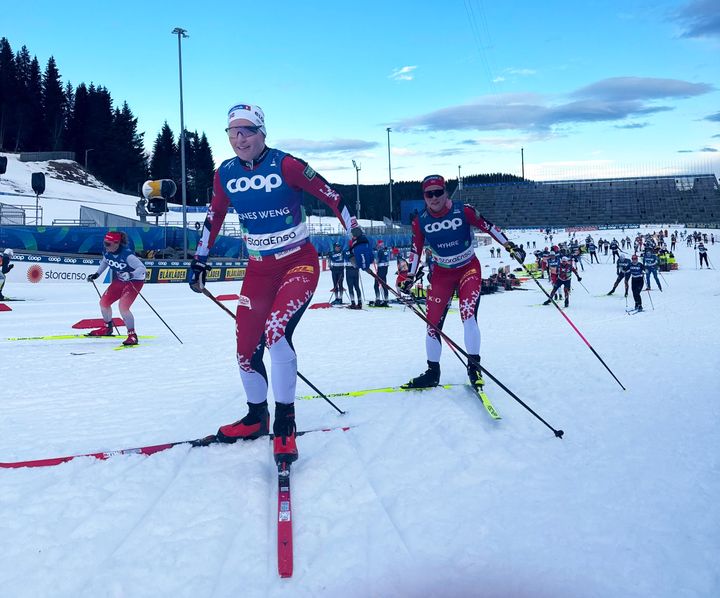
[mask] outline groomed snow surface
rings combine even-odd
[[[299,428],[354,426],[351,430],[309,434],[298,440],[300,458],[293,468],[295,571],[291,579],[278,578],[276,552],[276,473],[268,440],[192,449],[182,446],[148,457],[127,454],[102,461],[86,458],[43,469],[0,469],[0,595],[10,597],[214,597],[293,596],[408,597],[441,596],[629,598],[712,597],[720,595],[720,468],[719,463],[720,277],[717,270],[696,270],[694,252],[682,242],[676,252],[680,268],[664,275],[664,292],[643,293],[646,312],[628,317],[622,292],[605,297],[615,278],[613,264],[586,265],[582,280],[589,293],[575,281],[568,315],[627,388],[624,392],[555,308],[539,306],[544,297],[531,281],[520,290],[483,296],[480,306],[483,365],[553,426],[566,432],[562,441],[490,380],[485,388],[503,420],[495,422],[465,387],[333,399],[348,415],[340,416],[321,399],[296,401]],[[6,338],[72,333],[71,324],[100,314],[91,284],[7,284],[5,295],[26,299],[0,315],[2,386],[0,405],[0,461],[5,462],[162,443],[203,436],[245,415],[246,405],[235,362],[233,321],[221,309],[183,284],[146,285],[142,293],[184,342],[180,344],[141,299],[134,305],[138,334],[155,336],[133,349],[116,351],[119,340],[10,341]],[[397,306],[386,310],[308,309],[294,335],[301,372],[326,393],[399,385],[425,369],[424,323],[409,311]],[[451,351],[443,351],[442,383],[464,383],[465,371]],[[449,313],[445,331],[462,341],[459,313]],[[325,272],[313,301],[328,301],[331,281]],[[514,241],[546,245],[538,233],[515,233]],[[237,282],[210,285],[214,294],[238,293]],[[479,248],[485,274],[502,262]],[[720,264],[717,246],[709,246],[710,261]],[[316,394],[300,381],[297,395]],[[372,299],[371,280],[364,276],[364,292]]]

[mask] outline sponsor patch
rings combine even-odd
[[[303,172],[304,176],[309,180],[311,180],[315,177],[317,173],[308,165],[307,164]]]
[[[314,266],[304,265],[300,266],[298,266],[293,268],[288,271],[288,274],[301,273],[308,273],[312,274],[314,271]]]
[[[275,259],[281,259],[298,251],[302,248],[302,246],[298,246],[287,250],[278,252],[274,254]]]
[[[242,295],[239,296],[238,305],[240,307],[244,307],[250,309],[251,309],[251,302],[249,298],[249,297]]]

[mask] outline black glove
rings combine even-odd
[[[516,259],[521,263],[525,261],[526,254],[524,250],[518,247],[512,242],[508,241],[504,246],[507,251]]]
[[[88,281],[92,282],[98,278],[99,278],[100,275],[97,273],[93,273],[89,275],[88,274],[87,279]]]
[[[409,275],[405,280],[401,282],[399,286],[401,291],[407,294],[410,294],[412,288],[415,283],[415,275]]]
[[[195,292],[202,293],[206,282],[207,274],[211,267],[206,264],[207,256],[193,259],[190,266],[191,272],[190,288]]]
[[[582,279],[579,275],[578,277],[578,281],[582,281]]]

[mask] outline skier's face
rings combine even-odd
[[[427,206],[431,212],[438,213],[442,211],[449,199],[447,195],[446,191],[443,187],[435,186],[434,185],[427,188],[424,192],[424,198]]]
[[[244,119],[235,119],[229,123],[229,141],[235,153],[241,160],[248,161],[252,161],[260,155],[265,146],[265,136],[262,132],[250,133],[242,129],[236,129],[236,127],[255,127],[251,121]]]

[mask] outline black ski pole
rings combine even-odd
[[[317,394],[325,400],[336,410],[343,416],[346,412],[340,409],[323,393],[304,376],[303,376],[298,369],[297,375],[300,379],[313,389]],[[224,311],[235,320],[235,314],[217,299],[207,288],[203,288],[202,293],[209,298]]]
[[[600,356],[563,310],[559,306],[550,296],[540,283],[533,277],[524,264],[519,258],[515,252],[516,251],[511,251],[511,256],[518,262],[528,275],[548,298],[578,335],[612,376],[624,391],[626,389],[609,367]]]
[[[562,438],[564,434],[563,430],[556,430],[545,420],[494,376],[483,366],[473,358],[450,337],[441,330],[438,325],[433,324],[413,303],[406,303],[411,310],[419,317],[435,330],[436,333],[466,358],[468,362],[473,364],[481,371],[486,373],[488,377],[501,387],[504,391],[521,405],[552,431],[556,437]],[[398,298],[402,300],[401,295],[367,269],[368,273],[373,276],[390,292]]]
[[[139,295],[155,314],[175,337],[182,345],[183,342],[172,329],[159,314],[142,294],[140,291],[137,291]],[[134,286],[133,284],[133,288],[135,288]]]
[[[111,313],[111,321],[113,328],[120,337],[120,334],[119,329],[115,326]],[[101,300],[102,296],[98,289],[94,280],[92,280],[93,287],[94,287]]]

